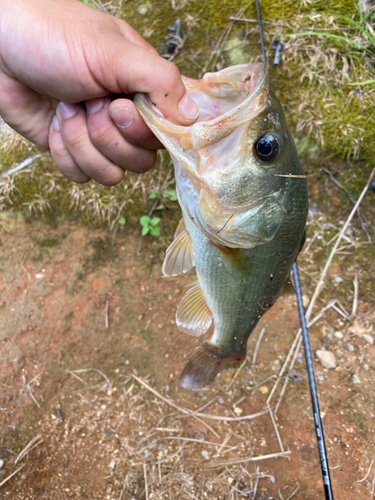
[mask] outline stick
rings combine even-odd
[[[199,465],[203,468],[208,468],[208,469],[227,466],[238,464],[246,462],[253,462],[270,459],[272,458],[287,457],[290,455],[291,451],[285,451],[283,452],[275,453],[253,457],[238,458],[236,459],[225,461],[221,461],[213,462],[208,464],[200,462]]]
[[[354,296],[353,300],[352,311],[350,317],[350,319],[354,318],[356,314],[358,303],[358,278],[357,271],[355,271],[355,277],[353,281],[354,289]]]
[[[149,500],[148,491],[147,475],[146,464],[143,464],[144,477],[145,483],[145,492],[146,500]]]
[[[16,474],[27,464],[24,464],[20,467],[6,478],[0,483],[0,487],[1,487]]]
[[[31,440],[21,451],[16,458],[14,462],[14,464],[16,464],[21,460],[33,449],[37,446],[41,444],[44,440],[40,434],[39,434],[35,436]]]
[[[263,337],[265,330],[263,327],[258,337],[257,341],[253,354],[252,363],[251,368],[255,365],[258,351],[260,346],[261,341]]]
[[[109,328],[108,319],[108,313],[109,301],[107,300],[105,304],[105,329],[108,329]]]
[[[372,466],[374,462],[374,460],[372,460],[370,464],[369,468],[366,474],[363,479],[356,481],[359,483],[360,483],[366,480],[370,473]]]

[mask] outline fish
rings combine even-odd
[[[294,292],[290,279],[291,269],[304,243],[308,201],[306,179],[281,105],[270,88],[267,67],[260,62],[229,67],[217,72],[207,73],[200,79],[182,77],[187,92],[200,108],[199,119],[192,125],[187,127],[174,124],[167,120],[146,94],[136,94],[134,102],[145,122],[169,152],[174,165],[177,196],[183,216],[177,228],[174,240],[167,250],[162,269],[164,276],[173,276],[187,272],[195,266],[197,281],[186,294],[177,308],[176,325],[180,331],[198,337],[209,331],[214,333],[191,353],[180,375],[180,385],[195,392],[208,388],[223,369],[240,367],[246,356],[247,341],[258,322],[282,294]]]

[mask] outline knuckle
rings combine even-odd
[[[179,70],[176,65],[171,62],[167,61],[166,62],[166,63],[164,71],[164,75],[165,81],[171,84],[177,83],[177,82],[181,83],[181,78]]]

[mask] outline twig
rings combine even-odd
[[[16,458],[14,462],[14,464],[16,464],[21,460],[33,449],[37,446],[39,446],[44,440],[40,434],[37,434],[21,451]]]
[[[22,466],[17,469],[17,470],[12,473],[7,477],[0,483],[0,487],[1,487],[8,481],[23,468],[26,464],[23,464]]]
[[[0,173],[0,180],[1,180],[6,177],[17,174],[18,173],[23,170],[29,166],[37,159],[41,157],[50,157],[50,153],[39,153],[32,155],[20,163],[16,166],[12,167],[11,168]]]
[[[349,199],[354,205],[356,203],[355,202],[347,188],[346,188],[340,183],[335,178],[330,170],[325,167],[321,166],[322,170],[328,174],[332,182],[342,190],[343,190]],[[371,237],[366,228],[364,225],[365,223],[369,225],[372,229],[375,234],[375,229],[368,220],[365,215],[359,207],[357,212],[361,223],[362,228],[365,233],[367,237],[369,242],[371,242]]]
[[[97,373],[103,377],[109,386],[111,385],[110,381],[106,375],[98,369],[94,368],[88,368],[86,369],[80,369],[72,371],[72,373],[82,373],[86,372],[93,371]]]
[[[374,462],[374,460],[372,460],[369,467],[367,472],[365,476],[364,475],[363,479],[357,481],[357,483],[360,483],[365,481],[369,475],[373,464]]]
[[[265,331],[265,327],[264,329],[263,327],[258,337],[255,348],[253,354],[252,363],[251,368],[255,365],[258,351],[260,346],[261,341]]]
[[[372,482],[372,487],[370,495],[370,499],[373,499],[375,491],[375,474],[374,474]]]
[[[354,296],[353,300],[352,311],[349,318],[351,319],[355,317],[357,309],[358,303],[358,277],[356,269],[355,271],[355,277],[353,281],[354,289]]]
[[[246,361],[246,357],[240,366],[235,373],[233,377],[229,383],[227,385],[224,390],[227,392],[233,384],[237,377],[240,372],[244,366],[247,360]]]
[[[251,420],[264,415],[268,413],[268,410],[263,410],[263,411],[256,413],[243,416],[239,417],[232,417],[220,416],[208,414],[204,414],[198,413],[197,415],[200,417],[218,421],[237,422],[235,421]]]
[[[296,489],[291,493],[286,500],[290,500],[299,489],[300,487],[300,485],[298,485]]]
[[[306,179],[306,175],[302,175],[284,174],[274,174],[272,175],[276,177],[291,178],[297,178]]]
[[[233,448],[232,446],[224,445],[220,444],[222,443],[217,443],[213,442],[200,440],[198,439],[188,438],[176,436],[166,436],[158,439],[163,440],[181,440],[190,442],[194,442],[206,445],[215,446],[219,447],[219,446],[227,448]]]
[[[109,301],[107,300],[105,304],[105,329],[108,329],[109,328],[108,319],[108,313]]]
[[[192,414],[193,411],[182,407],[176,404],[172,401],[164,397],[154,389],[137,376],[133,374],[132,377],[157,397],[169,405],[178,410],[184,413],[192,413],[189,416],[205,418],[213,420],[222,421],[231,421],[252,420],[269,412],[266,410],[253,414],[243,416],[239,417],[231,417],[212,415],[211,414],[197,413]]]
[[[269,404],[267,404],[267,405],[269,412],[270,417],[274,428],[275,432],[280,448],[281,452],[283,452],[285,451],[283,446],[279,432],[277,427],[273,413]]]
[[[287,457],[290,455],[291,451],[283,451],[285,452],[274,453],[266,455],[262,455],[255,457],[250,457],[238,458],[226,461],[218,461],[206,464],[206,463],[199,462],[199,465],[203,468],[208,468],[208,469],[226,466],[248,462],[253,462],[270,459],[272,458]]]
[[[186,414],[191,414],[186,416],[191,416],[194,418],[211,431],[215,436],[219,438],[221,436],[205,422],[198,418],[204,414],[200,414],[194,413],[194,416],[192,411],[179,406],[173,402],[164,397],[154,389],[137,376],[133,374],[132,377],[157,397],[169,405],[178,410]]]
[[[143,464],[144,477],[145,485],[145,492],[146,500],[149,500],[148,492],[148,488],[147,475],[146,464]]]

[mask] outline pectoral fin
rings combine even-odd
[[[225,248],[218,246],[217,247],[221,254],[224,265],[228,271],[233,272],[240,274],[249,273],[249,265],[243,252],[238,248]]]
[[[167,250],[162,269],[164,276],[175,276],[181,273],[184,273],[188,271],[195,265],[191,238],[184,225],[182,219],[182,225],[180,220],[176,233],[175,239]]]
[[[205,333],[209,328],[212,322],[213,316],[204,299],[199,283],[197,281],[193,286],[186,294],[180,303],[177,310],[176,317],[176,324],[179,330],[194,336],[199,336]]]

